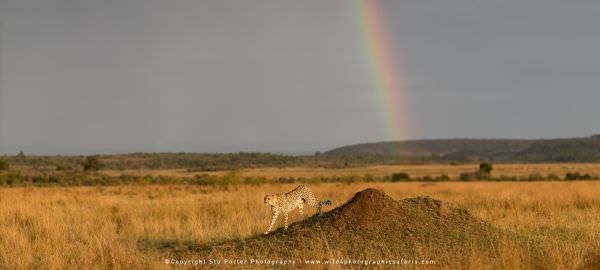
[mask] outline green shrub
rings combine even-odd
[[[435,179],[438,181],[449,181],[451,180],[449,176],[445,174],[439,176]]]
[[[8,162],[4,160],[0,160],[0,171],[7,170],[8,170],[10,166]]]
[[[493,167],[491,163],[481,163],[479,166],[479,173],[481,173],[490,174],[493,168]]]
[[[392,182],[406,181],[410,180],[410,178],[409,174],[402,172],[398,172],[400,173],[396,173],[392,174]]]
[[[26,157],[23,151],[21,151],[16,155],[16,159],[20,161],[21,162],[25,163],[26,161]]]
[[[82,163],[83,170],[86,171],[98,171],[100,168],[101,164],[98,158],[98,156],[87,156]]]
[[[589,180],[596,179],[596,177],[593,177],[589,174],[581,174],[578,172],[570,172],[565,175],[565,180],[569,181],[578,180]]]

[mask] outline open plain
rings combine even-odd
[[[261,234],[268,226],[270,210],[261,202],[264,194],[284,192],[292,189],[296,184],[246,185],[222,187],[209,187],[186,185],[125,186],[107,187],[25,187],[0,189],[0,269],[21,269],[38,268],[61,269],[69,268],[92,269],[115,268],[119,269],[168,268],[164,261],[178,254],[178,249],[194,246],[210,246],[224,241],[241,240]],[[472,215],[500,229],[512,232],[538,243],[548,258],[542,268],[554,269],[595,268],[600,260],[600,199],[597,195],[600,188],[600,182],[591,181],[553,182],[439,182],[326,184],[311,185],[319,198],[331,199],[337,207],[348,201],[355,193],[368,188],[378,188],[395,200],[427,196],[466,210]],[[473,252],[460,259],[463,268],[527,268],[524,248],[505,243],[502,250],[496,251],[503,265],[493,264],[481,253]],[[291,222],[301,220],[297,212],[292,212]],[[452,268],[444,264],[424,267]],[[309,256],[300,259],[324,259]],[[315,211],[309,210],[307,215],[312,215]]]

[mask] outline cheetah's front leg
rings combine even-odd
[[[264,234],[268,234],[271,230],[277,219],[279,213],[276,209],[272,208],[272,216],[271,223],[268,229]]]
[[[301,216],[304,216],[303,209],[303,203],[301,203],[298,205],[299,213]]]
[[[287,230],[288,228],[288,212],[284,212],[284,230]]]

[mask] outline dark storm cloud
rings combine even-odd
[[[124,1],[58,0],[1,0],[0,5],[0,152],[67,153],[150,151],[266,151],[285,152],[322,150],[344,144],[385,139],[362,53],[357,32],[355,11],[349,1],[187,1],[129,0]],[[414,137],[550,137],[588,135],[597,131],[595,124],[600,108],[594,104],[599,100],[600,49],[600,4],[594,1],[458,1],[384,1],[383,7],[397,57],[407,80],[407,94]]]

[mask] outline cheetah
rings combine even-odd
[[[321,213],[321,209],[322,205],[329,206],[333,204],[330,200],[322,201],[318,200],[310,189],[305,185],[300,185],[288,193],[282,194],[266,195],[264,198],[264,203],[271,206],[271,223],[268,229],[264,234],[268,234],[270,232],[278,217],[279,213],[284,213],[284,229],[287,230],[288,226],[288,213],[298,207],[300,215],[303,215],[303,204],[306,203],[311,206],[317,208],[319,216]]]

